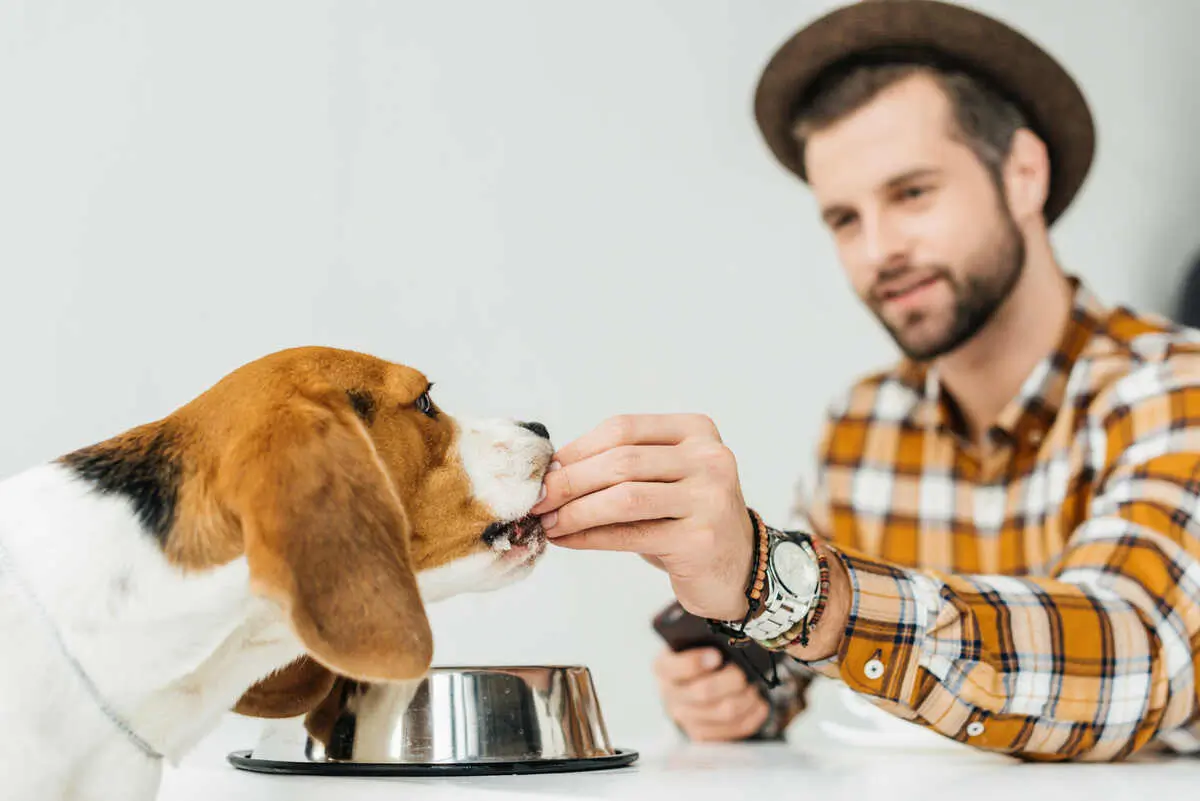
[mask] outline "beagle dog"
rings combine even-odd
[[[434,644],[424,604],[462,592],[492,590],[527,576],[547,544],[531,508],[537,501],[554,448],[541,424],[453,418],[432,401],[429,381],[418,370],[351,351],[309,347],[284,350],[240,367],[173,414],[0,481],[0,795],[7,801],[148,801],[156,796],[164,758],[176,762],[230,710],[265,717],[288,717],[316,710],[338,681],[417,682],[431,664]]]

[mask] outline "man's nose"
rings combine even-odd
[[[864,255],[868,263],[883,268],[903,259],[906,248],[905,237],[898,226],[885,214],[864,215],[863,224]]]
[[[517,425],[527,430],[544,439],[550,439],[549,432],[545,425],[538,422],[521,422]]]

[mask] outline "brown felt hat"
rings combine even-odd
[[[815,80],[831,67],[854,61],[906,60],[915,58],[957,68],[983,79],[1022,108],[1033,130],[1047,143],[1051,166],[1051,183],[1044,211],[1049,225],[1061,215],[1080,188],[1092,163],[1096,139],[1092,117],[1082,91],[1061,65],[1027,37],[991,17],[957,5],[936,0],[860,0],[823,16],[788,39],[769,60],[758,85],[754,105],[756,119],[768,146],[783,165],[807,182],[799,147],[792,131],[796,114],[803,106]]]

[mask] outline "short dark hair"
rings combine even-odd
[[[1026,116],[1019,107],[986,81],[955,68],[919,60],[856,63],[831,69],[817,83],[793,122],[793,134],[797,139],[801,169],[806,171],[804,165],[804,150],[808,137],[859,109],[888,87],[915,75],[927,75],[933,78],[949,100],[953,115],[951,135],[968,146],[988,170],[994,180],[999,184],[1004,161],[1009,153],[1013,137],[1018,129],[1029,127]]]

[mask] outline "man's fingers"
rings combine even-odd
[[[614,528],[651,521],[668,522],[675,518],[681,518],[690,512],[690,497],[674,485],[650,482],[627,482],[576,499],[557,510],[541,517],[548,536],[556,539],[593,529]],[[637,550],[638,546],[631,547],[628,543],[622,550]],[[623,535],[628,537],[633,533],[632,528]],[[644,537],[644,530],[636,538]]]
[[[675,445],[687,439],[702,438],[720,441],[720,435],[714,423],[705,415],[679,414],[662,414],[658,415],[624,415],[611,418],[576,440],[566,445],[557,452],[555,459],[564,467],[613,448],[628,445]]]
[[[676,720],[690,739],[700,742],[727,742],[745,739],[756,732],[767,720],[769,713],[769,706],[759,696],[757,705],[751,707],[748,712],[736,720],[721,722],[706,721],[686,713]]]
[[[625,482],[673,482],[684,478],[688,472],[688,464],[679,451],[671,446],[653,446],[622,445],[562,467],[545,475],[544,482],[546,497],[532,508],[532,513],[540,515],[558,508],[571,501]]]
[[[668,649],[661,652],[655,661],[654,666],[656,675],[665,682],[674,684],[685,683],[705,675],[713,674],[722,663],[722,656],[716,648],[692,648],[677,652]]]
[[[650,554],[646,554],[640,554],[641,558],[651,565],[659,570],[663,571],[667,570],[663,562],[660,557]]]
[[[737,697],[745,691],[749,685],[743,672],[736,665],[727,664],[715,672],[675,683],[668,689],[672,697],[682,705],[706,709],[714,707],[728,699]]]
[[[689,713],[685,713],[693,720],[699,723],[726,724],[737,724],[756,714],[758,706],[767,704],[759,692],[755,687],[745,686],[741,690],[718,701],[704,705],[698,705]]]
[[[664,650],[655,661],[655,671],[665,705],[670,715],[690,738],[699,740],[724,741],[743,739],[758,730],[767,719],[769,707],[756,688],[749,683],[741,669],[731,663],[714,669],[721,656],[715,648],[698,648],[677,652]]]
[[[671,552],[671,545],[680,534],[683,522],[674,520],[652,520],[648,521],[601,526],[560,536],[552,530],[547,532],[551,544],[573,550],[595,550],[634,553],[655,556]]]

